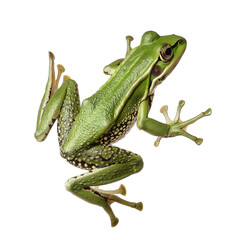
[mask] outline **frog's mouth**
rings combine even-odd
[[[177,41],[176,42],[174,45],[170,46],[172,51],[170,54],[170,50],[166,55],[166,59],[163,59],[163,53],[161,56],[161,53],[158,62],[161,63],[164,61],[164,62],[168,63],[168,66],[164,68],[160,75],[153,79],[149,91],[149,95],[152,95],[156,86],[157,86],[162,83],[173,70],[176,66],[180,60],[185,51],[186,47],[186,40],[183,38],[182,38]],[[168,60],[167,57],[171,54],[172,54],[172,58]],[[166,53],[168,50],[169,49],[166,49]],[[158,66],[157,64],[154,66]]]

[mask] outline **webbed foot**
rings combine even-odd
[[[113,204],[111,203],[117,202],[124,205],[134,208],[135,208],[140,211],[142,211],[143,207],[143,203],[141,202],[136,203],[134,202],[130,202],[123,199],[115,195],[116,194],[120,194],[124,196],[126,195],[126,189],[124,185],[122,183],[119,188],[115,190],[107,190],[99,189],[99,187],[92,187],[92,190],[102,196],[107,200],[108,204]]]
[[[180,115],[182,107],[185,105],[185,101],[181,100],[178,105],[177,111],[174,120],[171,120],[168,115],[168,106],[166,105],[161,108],[160,111],[164,116],[166,120],[166,123],[170,125],[170,128],[167,136],[164,137],[171,137],[181,135],[186,137],[192,140],[198,145],[200,145],[203,141],[203,139],[202,138],[198,138],[186,132],[187,127],[191,124],[195,122],[203,117],[211,115],[212,111],[211,108],[210,108],[196,116],[186,121],[181,121],[180,119]],[[158,137],[154,144],[156,147],[159,145],[160,141],[163,137]]]

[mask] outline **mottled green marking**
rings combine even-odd
[[[75,81],[71,80],[67,80],[66,82],[67,86],[67,89],[65,98],[63,103],[58,121],[58,127],[57,125],[58,135],[59,145],[62,146],[67,138],[74,124],[76,117],[78,114],[80,110],[80,104],[78,92],[78,87]]]

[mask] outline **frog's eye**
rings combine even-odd
[[[173,56],[173,52],[172,47],[168,44],[166,45],[162,48],[160,53],[161,55],[161,57],[163,61],[167,61],[171,60],[171,59]]]

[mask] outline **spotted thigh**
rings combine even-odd
[[[114,146],[108,145],[110,146],[104,146],[98,145],[93,147],[75,154],[76,155],[72,157],[70,156],[65,156],[62,152],[62,156],[67,159],[68,162],[75,166],[83,169],[92,170],[96,168],[101,168],[113,165],[113,164],[124,163],[131,161],[131,159],[135,157],[139,157],[140,156],[129,151]]]

